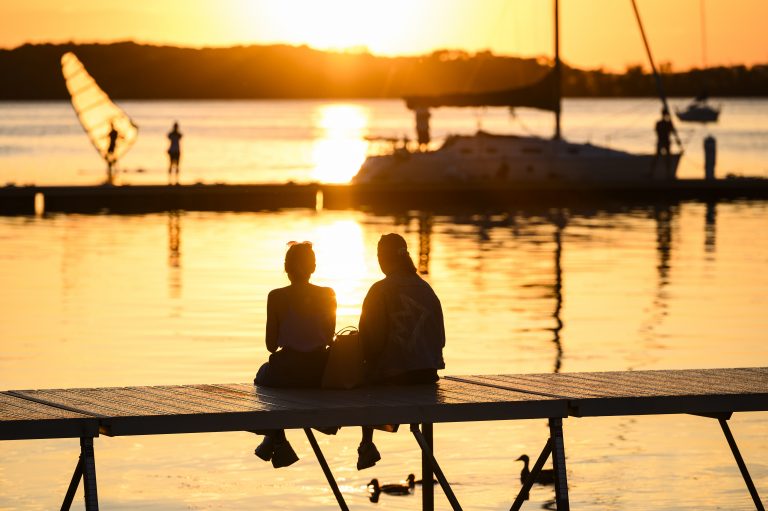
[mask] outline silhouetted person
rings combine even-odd
[[[428,108],[420,107],[415,109],[416,121],[416,127],[418,144],[420,150],[424,150],[430,142],[430,129],[429,122],[431,115]]]
[[[656,153],[654,159],[654,171],[660,157],[664,156],[666,174],[665,172],[665,178],[670,179],[671,163],[671,135],[674,129],[671,120],[669,112],[663,108],[661,118],[656,122],[655,129],[657,137],[657,142]]]
[[[114,165],[116,161],[115,152],[118,139],[123,138],[117,130],[112,122],[110,122],[110,130],[107,136],[109,140],[107,151],[105,157],[108,165],[107,174],[108,172],[107,180],[110,185],[113,181],[113,175]]]
[[[705,163],[705,179],[710,180],[715,179],[716,151],[716,140],[710,133],[704,140],[703,147],[704,145]]]
[[[168,151],[169,159],[169,167],[168,172],[169,184],[179,184],[179,164],[181,152],[180,141],[183,135],[179,130],[178,122],[174,122],[172,130],[168,134],[167,136],[170,142]]]
[[[392,233],[381,237],[378,244],[378,261],[385,278],[373,284],[364,299],[359,325],[359,333],[365,360],[366,383],[377,385],[434,384],[439,378],[436,370],[445,368],[442,353],[445,342],[445,334],[441,304],[430,285],[419,276],[408,252],[406,242],[400,235]],[[363,434],[358,450],[357,470],[373,466],[381,457],[373,441],[373,427],[363,427]],[[388,431],[397,431],[396,425],[378,427]]]
[[[267,302],[266,347],[271,354],[268,361],[261,366],[254,381],[256,385],[273,387],[306,388],[319,387],[327,360],[327,348],[333,339],[336,317],[336,300],[334,290],[309,284],[309,280],[316,267],[315,255],[310,242],[297,243],[291,242],[286,254],[284,267],[291,284],[286,287],[273,290],[269,293]],[[298,458],[281,430],[257,432],[266,436],[255,451],[256,455],[278,468],[293,464]]]

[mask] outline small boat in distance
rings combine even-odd
[[[683,110],[677,109],[676,114],[679,119],[684,122],[689,122],[704,123],[717,122],[722,106],[714,107],[707,103],[708,95],[705,90],[698,96]],[[701,48],[702,46],[702,70],[707,70],[706,31],[705,0],[700,0]]]
[[[561,63],[559,51],[559,1],[554,0],[555,42],[554,67],[538,82],[519,88],[478,93],[463,93],[405,97],[406,105],[416,113],[417,131],[429,133],[425,123],[429,118],[428,109],[440,107],[526,107],[550,111],[555,114],[555,132],[552,138],[530,136],[500,135],[479,131],[473,135],[455,135],[447,137],[442,146],[434,150],[411,151],[405,144],[386,154],[368,156],[352,180],[354,184],[377,183],[437,183],[456,182],[479,183],[535,183],[568,184],[632,186],[674,180],[681,153],[670,153],[660,157],[655,154],[638,154],[585,143],[568,142],[561,137],[560,122],[562,97]],[[665,112],[669,111],[660,90]]]
[[[706,96],[699,96],[692,101],[684,110],[676,109],[676,114],[679,119],[684,122],[689,122],[704,123],[717,122],[721,111],[720,107],[715,107],[708,104]]]

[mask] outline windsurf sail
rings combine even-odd
[[[86,70],[81,61],[70,51],[61,56],[62,72],[71,98],[71,102],[81,124],[93,145],[110,167],[130,149],[137,139],[138,133],[138,128],[128,115],[116,105],[112,101]],[[113,129],[117,132],[111,152],[110,151],[111,140],[110,133]]]

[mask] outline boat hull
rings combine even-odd
[[[490,135],[481,132],[475,136],[451,136],[439,150],[419,152],[396,151],[392,154],[368,157],[352,183],[464,182],[515,182],[581,184],[644,184],[675,179],[680,154],[658,157],[651,154],[634,154],[586,144],[575,144],[560,140],[549,140],[540,138]]]

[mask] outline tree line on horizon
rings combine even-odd
[[[457,92],[482,92],[527,85],[543,77],[553,64],[549,59],[501,56],[485,51],[472,54],[457,50],[439,50],[422,57],[380,57],[365,53],[345,53],[321,51],[304,46],[272,45],[196,49],[122,42],[106,44],[26,44],[17,48],[0,50],[0,100],[60,100],[69,98],[61,73],[60,58],[67,51],[74,52],[103,89],[114,99],[333,99],[400,98],[406,95],[424,95]],[[712,97],[751,97],[768,95],[768,69],[767,65],[720,67],[673,72],[669,66],[661,66],[667,95],[682,97],[696,96],[705,91]],[[654,77],[640,65],[629,66],[624,73],[580,69],[563,65],[563,95],[569,97],[640,97],[657,95]]]

